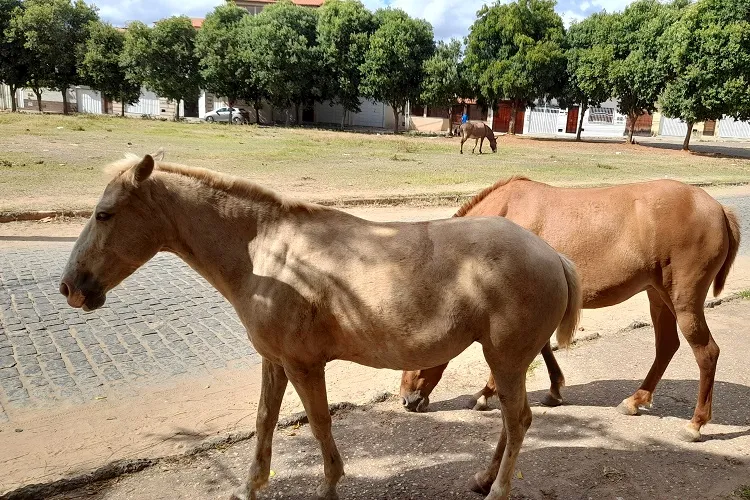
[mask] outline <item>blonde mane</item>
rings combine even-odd
[[[242,198],[258,201],[269,201],[287,209],[301,209],[308,212],[325,208],[319,205],[302,201],[288,199],[269,189],[242,178],[199,167],[191,167],[179,164],[161,161],[155,161],[154,172],[158,172],[186,177],[204,186]],[[115,178],[127,175],[131,168],[140,162],[142,158],[129,153],[124,158],[105,167],[105,172]],[[134,179],[127,179],[128,182],[134,182]]]
[[[483,190],[471,199],[462,205],[453,217],[461,217],[466,215],[470,209],[474,207],[494,191],[499,188],[517,180],[528,181],[531,180],[524,176],[513,176],[509,178],[500,180],[491,186]]]

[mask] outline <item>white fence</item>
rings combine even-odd
[[[126,106],[126,113],[154,116],[160,116],[160,101],[158,96],[152,92],[144,89],[137,104]]]
[[[750,138],[750,122],[742,121],[738,121],[730,117],[725,117],[719,121],[719,137],[724,138]]]
[[[528,109],[526,115],[528,123],[528,134],[556,134],[558,131],[558,117],[560,113],[560,109],[558,107],[538,106],[534,108]]]
[[[79,113],[102,114],[103,111],[102,106],[102,97],[100,93],[91,89],[81,88],[76,88],[76,99]]]
[[[685,137],[687,133],[687,123],[678,118],[668,118],[662,115],[660,123],[660,129],[659,134],[663,136]]]

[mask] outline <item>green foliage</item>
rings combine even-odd
[[[362,78],[361,66],[364,62],[370,35],[375,31],[375,18],[358,0],[327,0],[319,10],[317,29],[317,41],[324,68],[323,72],[327,75],[324,82],[323,95],[342,105],[346,111],[355,113],[360,111],[360,86]]]
[[[400,113],[404,111],[407,101],[418,102],[420,95],[420,91],[423,78],[423,64],[434,52],[433,30],[430,24],[422,20],[410,18],[404,11],[396,9],[380,9],[375,14],[378,27],[372,35],[362,68],[364,76],[362,83],[362,92],[366,97],[388,103],[394,110],[396,131],[398,131]]]
[[[79,69],[82,80],[92,88],[101,92],[104,96],[122,102],[124,111],[125,105],[137,103],[140,95],[141,83],[130,79],[120,61],[125,42],[125,33],[108,24],[97,21],[91,23],[89,29],[90,35],[85,45]]]
[[[16,111],[15,89],[26,84],[30,76],[30,55],[25,46],[25,38],[10,36],[11,21],[12,17],[22,15],[23,3],[19,0],[0,0],[0,82],[10,86],[13,97],[12,101],[13,111]]]
[[[89,34],[90,23],[98,19],[95,8],[89,6],[81,0],[77,0],[73,3],[69,0],[24,0],[22,9],[15,9],[9,32],[11,38],[15,40],[23,39],[32,61],[29,65],[33,74],[30,79],[35,81],[36,85],[48,87],[63,92],[63,101],[67,103],[66,90],[80,81],[78,70],[78,60]]]
[[[531,105],[538,99],[547,99],[561,96],[563,92],[566,61],[564,46],[565,38],[563,23],[560,17],[554,10],[555,0],[520,0],[509,4],[497,4],[481,9],[468,37],[465,64],[481,95],[491,104],[503,99],[511,99],[514,106]],[[512,119],[510,133],[514,132]]]
[[[321,87],[325,72],[319,72],[320,60],[316,42],[317,11],[296,5],[288,0],[283,0],[264,9],[258,15],[250,17],[243,25],[243,59],[257,74],[254,79],[263,88],[267,90],[267,96],[273,105],[285,109],[295,105],[297,109],[303,104],[311,103],[322,95]]]
[[[750,3],[740,0],[702,0],[686,8],[683,16],[668,29],[662,39],[662,58],[673,77],[667,84],[660,99],[661,109],[665,116],[679,118],[691,125],[697,122],[718,119],[725,115],[733,115],[741,119],[750,119],[750,35]],[[683,148],[688,149],[690,134],[689,129]]]
[[[457,103],[459,98],[467,96],[468,85],[463,75],[462,58],[463,47],[460,41],[454,39],[448,42],[439,41],[434,55],[424,62],[424,81],[422,87],[421,102],[428,105],[444,107],[451,107]]]
[[[193,100],[198,98],[202,83],[195,48],[196,31],[188,17],[176,16],[158,21],[152,29],[140,22],[133,22],[128,27],[121,62],[127,69],[128,78],[137,81],[143,81],[146,87],[161,96],[177,102],[181,100]]]
[[[638,0],[626,8],[623,13],[613,15],[613,25],[610,34],[610,44],[613,49],[614,60],[611,65],[610,76],[613,95],[619,98],[619,111],[627,115],[629,120],[629,140],[631,140],[635,121],[641,114],[655,111],[657,99],[665,87],[668,77],[667,67],[659,60],[659,38],[679,16],[685,5],[684,0],[678,0],[671,4],[663,4],[656,0]]]
[[[231,106],[239,99],[253,100],[257,99],[257,93],[251,91],[247,82],[251,75],[246,74],[249,66],[243,64],[241,38],[240,30],[243,25],[243,20],[249,16],[246,10],[229,3],[217,7],[206,18],[196,37],[195,43],[196,53],[199,58],[200,72],[207,90],[219,96],[227,97]]]

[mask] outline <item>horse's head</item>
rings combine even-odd
[[[487,137],[491,148],[494,154],[497,152],[497,141],[493,131],[490,128],[488,131]]]
[[[60,290],[71,307],[82,308],[86,311],[97,309],[105,303],[106,293],[126,278],[153,256],[161,247],[161,234],[163,227],[159,225],[160,218],[154,209],[156,200],[149,181],[154,165],[154,158],[147,154],[142,160],[131,161],[119,169],[107,186],[90,219],[77,239],[61,279]]]
[[[429,404],[429,396],[432,391],[440,380],[442,373],[442,369],[437,370],[434,368],[427,370],[403,371],[400,389],[400,393],[402,400],[402,404],[407,411],[416,412],[425,412]]]

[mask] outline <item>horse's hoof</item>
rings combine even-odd
[[[634,406],[628,403],[628,400],[626,399],[617,406],[617,411],[624,415],[630,416],[634,416],[639,415],[639,411],[637,406]]]
[[[472,408],[473,411],[484,411],[488,410],[487,398],[485,396],[481,396],[477,398],[476,398],[474,404]]]
[[[548,393],[541,399],[540,403],[545,406],[550,407],[555,407],[562,406],[563,402],[562,398],[557,398]]]
[[[251,492],[249,498],[248,496],[246,487],[243,485],[234,490],[228,500],[255,500],[255,495]]]
[[[468,482],[468,486],[471,491],[484,495],[489,495],[491,487],[485,487],[481,482],[481,477],[482,473],[480,472],[471,477]]]
[[[339,500],[339,496],[335,486],[331,486],[326,483],[319,486],[316,492],[315,500]]]
[[[684,442],[697,442],[701,441],[701,435],[700,430],[696,429],[690,425],[688,425],[679,431],[678,438]]]

